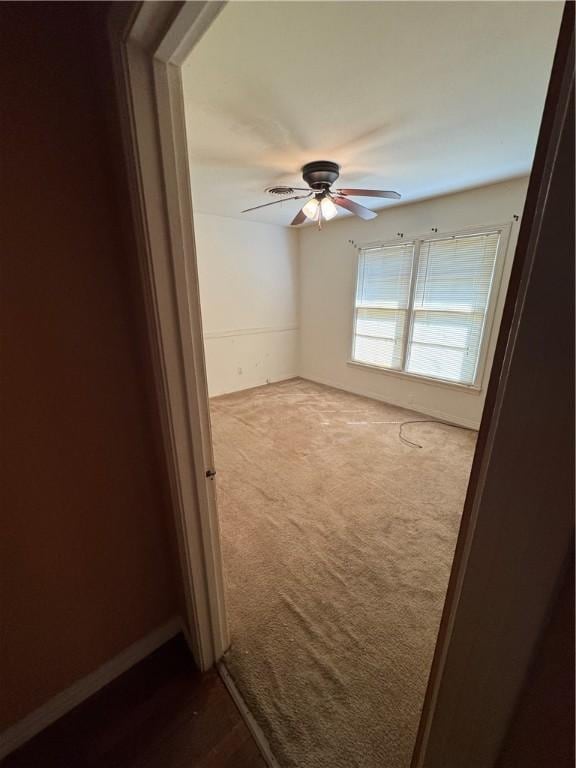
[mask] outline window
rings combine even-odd
[[[365,248],[360,250],[355,308],[352,360],[364,364],[469,386],[476,384],[482,342],[501,233],[495,230],[469,235],[458,235]]]

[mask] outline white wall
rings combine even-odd
[[[194,214],[209,393],[214,396],[284,379],[297,375],[477,428],[480,421],[491,362],[520,223],[513,223],[488,352],[488,362],[480,391],[455,388],[440,383],[422,382],[380,371],[372,371],[349,364],[352,329],[353,303],[357,252],[348,240],[358,243],[394,239],[399,231],[407,237],[428,234],[434,226],[440,233],[474,226],[503,224],[522,214],[528,179],[524,178],[411,204],[396,206],[380,212],[378,218],[367,223],[348,216],[329,223],[320,233],[313,226],[293,231],[285,227],[205,214]]]
[[[299,282],[298,233],[284,227],[198,213],[194,219],[209,394],[214,396],[288,378],[297,375],[299,334],[298,327],[299,308],[298,304]]]
[[[521,216],[529,179],[523,178],[421,202],[396,206],[380,213],[377,219],[367,222],[348,217],[330,222],[321,233],[316,228],[306,227],[300,231],[301,266],[300,271],[300,376],[469,426],[477,427],[480,421],[488,378],[520,223],[513,222],[488,351],[487,363],[481,391],[472,391],[444,385],[418,381],[386,372],[374,371],[350,365],[354,291],[356,272],[357,251],[348,241],[353,240],[359,243],[394,240],[399,232],[403,232],[406,238],[429,233],[434,226],[440,233],[482,225],[498,225],[513,221],[513,214]]]

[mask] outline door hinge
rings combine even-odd
[[[216,470],[212,469],[208,469],[205,474],[206,478],[210,478],[215,476],[216,474]]]

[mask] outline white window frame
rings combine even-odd
[[[350,354],[348,365],[380,373],[418,381],[442,387],[455,388],[479,394],[483,389],[487,371],[487,361],[490,344],[497,330],[495,323],[496,313],[502,289],[502,280],[510,236],[512,221],[503,224],[493,225],[485,225],[456,230],[423,234],[389,240],[358,244],[355,266],[354,293],[352,303],[352,330],[349,348]],[[500,236],[482,333],[474,383],[467,384],[439,378],[412,373],[408,371],[378,366],[355,360],[353,356],[357,313],[356,300],[358,287],[360,259],[362,251],[370,248],[385,247],[410,243],[414,243],[414,255],[412,264],[408,316],[408,325],[403,348],[402,366],[405,366],[408,347],[412,332],[413,314],[412,304],[421,245],[423,241],[443,240],[452,237],[459,237],[498,232]]]

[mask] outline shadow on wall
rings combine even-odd
[[[4,551],[1,561],[3,585],[2,708],[0,728],[8,726],[174,616],[177,606],[168,504],[153,405],[146,388],[150,375],[140,307],[135,291],[135,253],[122,237],[122,188],[115,186],[117,141],[115,115],[108,111],[100,89],[113,82],[107,55],[106,4],[2,4],[8,89],[3,106],[12,119],[5,136],[4,166],[10,195],[6,202],[7,250],[13,257],[5,263],[3,305],[5,390],[1,429],[10,452],[3,462]]]

